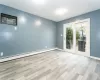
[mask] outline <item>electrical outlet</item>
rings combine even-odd
[[[1,51],[0,56],[3,56],[3,52],[2,53]]]

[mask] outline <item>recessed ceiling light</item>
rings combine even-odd
[[[55,14],[57,15],[61,15],[59,16],[63,15],[68,12],[68,9],[64,8],[60,8],[56,9]]]
[[[32,0],[35,4],[39,4],[42,5],[46,3],[46,0]]]

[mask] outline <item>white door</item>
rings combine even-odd
[[[90,19],[85,19],[87,20],[82,20],[78,22],[75,23],[75,33],[76,35],[75,34],[76,39],[75,48],[75,53],[76,53],[86,56],[90,56]],[[79,40],[78,38],[79,36]]]
[[[74,49],[75,44],[74,39],[75,35],[74,37],[75,30],[73,26],[73,23],[68,23],[64,25],[63,30],[64,34],[63,32],[63,41],[64,39],[63,43],[64,45],[63,46],[64,50],[69,52],[74,53],[75,51],[75,47]]]
[[[72,53],[79,54],[86,56],[90,56],[90,19],[84,19],[86,20],[82,20],[75,22],[64,24],[63,31],[64,32],[63,37],[63,46],[64,50],[65,50]]]

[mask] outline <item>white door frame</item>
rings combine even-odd
[[[66,29],[68,24],[69,25],[69,24],[77,24],[77,23],[81,23],[81,22],[88,22],[89,24],[87,28],[88,31],[88,37],[87,37],[87,40],[88,42],[86,46],[86,54],[77,53],[77,54],[80,54],[85,56],[90,56],[90,18],[87,19],[84,19],[84,20],[75,21],[76,22],[66,23],[66,24],[64,24],[64,26],[63,26],[63,48],[65,51],[71,52],[71,53],[75,53],[75,48],[72,51],[66,49]],[[74,34],[74,37],[76,37],[76,34]],[[73,44],[74,47],[76,44],[74,44],[75,42]],[[72,40],[75,41],[75,40]],[[73,32],[75,32],[73,31]],[[75,38],[74,38],[75,39]]]

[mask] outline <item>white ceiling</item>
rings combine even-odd
[[[46,4],[42,5],[39,5],[38,3],[38,5],[32,2],[34,1],[31,0],[0,0],[0,3],[14,8],[27,12],[33,14],[37,15],[41,17],[42,17],[55,21],[59,21],[73,17],[79,15],[92,11],[99,9],[100,9],[100,0],[46,0]],[[55,15],[54,12],[57,8],[66,8],[68,9],[68,13],[64,14],[66,15],[61,16]]]

